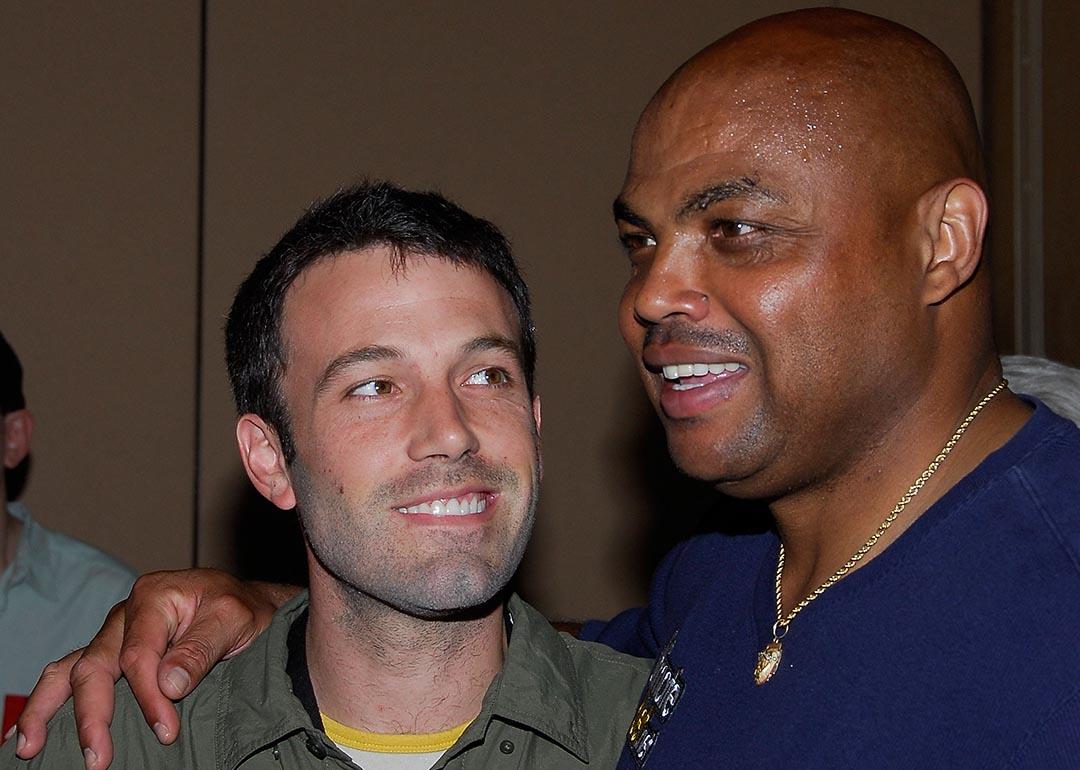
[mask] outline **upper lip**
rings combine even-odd
[[[463,497],[473,494],[491,497],[496,493],[489,488],[479,485],[469,485],[450,489],[434,491],[412,498],[408,501],[394,504],[391,508],[398,509],[412,507],[438,500],[444,500]]]
[[[646,368],[655,373],[659,373],[665,365],[697,363],[722,363],[733,362],[747,365],[742,357],[738,355],[716,351],[691,348],[675,345],[662,345],[660,346],[650,346],[644,349],[642,359]]]

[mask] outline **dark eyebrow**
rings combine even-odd
[[[612,205],[613,213],[616,222],[623,221],[631,225],[642,229],[651,231],[649,224],[645,218],[634,212],[624,200],[620,197],[615,200]]]
[[[504,352],[513,357],[520,365],[523,361],[522,351],[518,342],[500,335],[487,335],[472,339],[461,347],[464,354],[495,350]]]
[[[684,220],[696,212],[703,211],[716,203],[736,198],[783,203],[787,201],[783,195],[759,185],[757,181],[750,177],[742,177],[711,185],[687,196],[683,201],[676,214],[677,220]]]
[[[322,394],[333,379],[344,370],[353,365],[366,362],[399,359],[404,358],[404,354],[399,349],[391,347],[378,345],[372,345],[347,352],[337,357],[326,367],[316,383],[315,390],[316,395]]]

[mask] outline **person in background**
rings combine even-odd
[[[21,363],[7,340],[0,333],[0,440],[3,450],[4,475],[0,477],[0,498],[6,503],[0,526],[0,689],[3,735],[12,728],[44,664],[86,643],[100,625],[104,613],[129,592],[136,574],[116,559],[83,542],[51,530],[35,521],[26,505],[9,499],[8,475],[28,461],[34,424],[23,393]]]

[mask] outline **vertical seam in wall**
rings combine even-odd
[[[1015,219],[1013,235],[1014,267],[1014,337],[1016,352],[1033,355],[1045,355],[1043,178],[1042,47],[1042,0],[1014,0],[1013,7],[1013,208]]]
[[[205,217],[206,124],[207,4],[207,0],[201,0],[200,7],[197,142],[196,258],[195,337],[194,395],[193,486],[193,508],[191,566],[197,566],[199,562],[201,461],[202,376],[203,342]]]

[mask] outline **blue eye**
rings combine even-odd
[[[472,385],[502,386],[510,383],[510,376],[504,369],[496,367],[489,367],[474,373],[467,379],[465,384]]]
[[[350,395],[370,398],[389,395],[393,393],[394,389],[393,385],[389,380],[377,379],[373,379],[356,386],[350,391]]]

